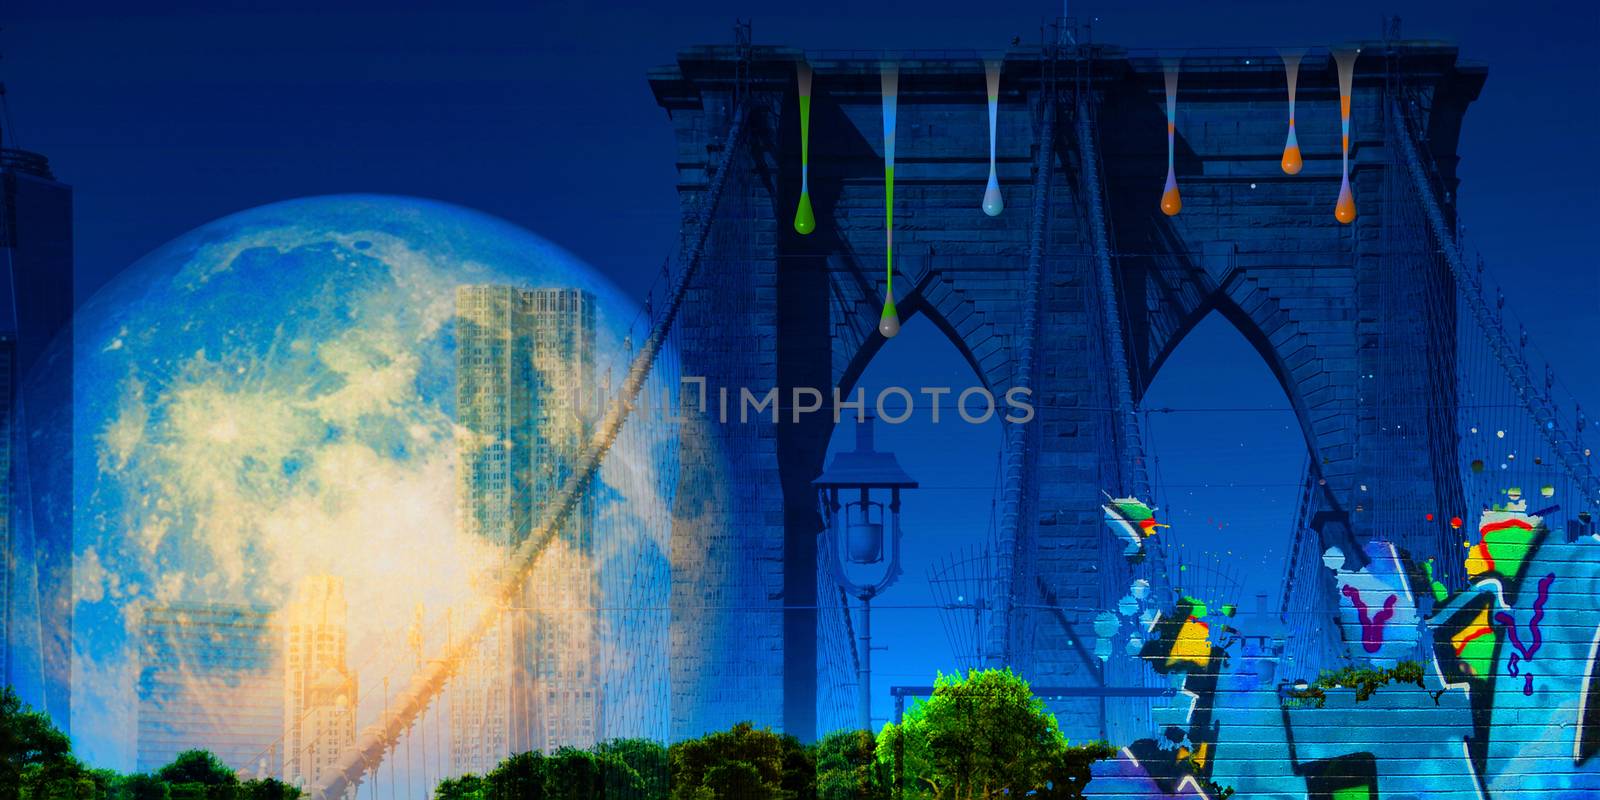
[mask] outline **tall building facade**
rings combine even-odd
[[[343,594],[343,581],[335,576],[319,575],[303,578],[294,601],[285,610],[282,620],[286,636],[284,649],[283,780],[304,789],[317,784],[343,751],[355,741],[358,679],[347,663],[347,604]]]
[[[497,563],[483,565],[487,571],[501,568],[530,532],[572,473],[593,426],[591,414],[595,366],[595,306],[592,294],[576,289],[527,289],[505,286],[468,286],[457,292],[458,507],[464,531],[496,545]],[[453,763],[461,771],[484,771],[508,753],[594,744],[600,727],[600,714],[592,499],[586,496],[541,558],[515,607],[507,609],[502,626],[461,670],[452,702]]]
[[[0,130],[0,268],[4,274],[0,306],[0,410],[5,416],[0,461],[5,506],[0,510],[0,584],[5,596],[0,608],[0,680],[16,688],[23,700],[47,713],[61,730],[69,730],[71,693],[71,428],[72,386],[70,317],[73,305],[72,188],[56,180],[45,156],[6,147]]]
[[[284,732],[282,633],[269,610],[253,607],[215,604],[185,603],[143,608],[140,626],[136,743],[138,772],[152,771],[168,763],[182,750],[207,748],[231,768],[248,777],[282,774],[281,738]]]

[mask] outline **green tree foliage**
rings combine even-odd
[[[1285,706],[1292,707],[1311,706],[1322,708],[1326,701],[1326,690],[1336,688],[1354,688],[1356,702],[1366,701],[1380,688],[1391,683],[1405,683],[1414,685],[1420,688],[1424,687],[1422,665],[1415,661],[1400,661],[1391,669],[1378,669],[1350,666],[1334,670],[1323,670],[1315,681],[1303,690],[1289,690]]]
[[[668,794],[670,768],[667,747],[649,739],[629,738],[614,740],[600,745],[596,750],[628,769],[624,770],[613,769],[607,772],[606,800],[665,800]]]
[[[569,747],[562,747],[545,759],[545,800],[583,800],[603,796],[604,786],[604,777],[600,758],[590,752]]]
[[[1093,761],[1114,754],[1105,744],[1069,747],[1053,719],[1023,681],[1005,670],[939,677],[933,697],[913,707],[902,725],[887,725],[875,739],[868,731],[840,731],[809,747],[794,737],[746,723],[667,747],[644,739],[620,739],[585,750],[565,747],[548,756],[535,752],[512,755],[485,776],[466,775],[440,782],[433,794],[437,800],[890,800],[898,780],[911,800],[985,800],[1031,796],[1041,800],[1079,800]],[[71,755],[69,741],[42,715],[30,710],[8,689],[0,691],[0,800],[301,800],[302,791],[271,777],[242,781],[218,757],[204,750],[187,750],[154,774],[119,775],[111,770],[90,770]]]
[[[435,800],[484,800],[485,794],[485,788],[483,779],[477,775],[466,774],[456,778],[442,780],[438,785],[434,793]]]
[[[1046,785],[1036,796],[1040,800],[1081,800],[1084,788],[1090,780],[1090,768],[1095,761],[1114,758],[1118,752],[1106,742],[1092,742],[1078,746],[1066,745],[1046,769]]]
[[[750,722],[741,722],[728,731],[714,732],[703,737],[673,744],[669,749],[671,800],[745,800],[749,798],[769,798],[773,800],[798,800],[785,786],[784,766],[787,752],[784,738],[766,728],[756,729]]]
[[[238,793],[238,800],[299,800],[302,796],[301,790],[276,778],[266,777],[245,781],[240,785]]]
[[[939,675],[931,697],[913,706],[901,725],[887,724],[877,740],[877,758],[904,787],[905,797],[922,799],[1019,797],[1030,794],[1041,797],[1078,797],[1087,778],[1087,763],[1111,753],[1109,746],[1069,747],[1054,717],[1032,693],[1026,681],[1007,670],[973,670],[966,677]]]
[[[887,765],[878,762],[875,756],[876,742],[871,732],[863,730],[840,730],[826,736],[813,747],[815,766],[815,793],[818,800],[883,800],[890,797]]]
[[[208,787],[238,784],[238,779],[233,770],[212,753],[202,749],[191,749],[178,754],[172,762],[160,768],[156,776],[170,785],[179,784],[198,784]]]
[[[796,736],[780,733],[780,747],[782,755],[782,785],[783,796],[792,800],[816,800],[815,789],[816,768],[814,754]]]
[[[504,760],[485,776],[483,783],[483,800],[526,800],[530,798],[543,798],[545,791],[545,760],[543,754],[536,752],[528,752],[514,755]]]
[[[135,773],[123,777],[111,794],[111,800],[170,800],[170,791],[168,785],[157,776],[141,773]]]
[[[104,794],[89,771],[74,758],[69,755],[58,761],[30,764],[23,769],[17,786],[18,796],[23,800],[98,800]]]
[[[23,703],[10,686],[0,689],[0,800],[17,800],[24,785],[24,771],[35,768],[34,780],[40,779],[39,772],[47,772],[60,777],[60,769],[71,759],[69,738],[56,729],[45,714],[34,711]]]

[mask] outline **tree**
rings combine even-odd
[[[303,795],[299,788],[270,777],[264,777],[246,781],[241,784],[238,795],[238,800],[298,800]]]
[[[599,745],[596,751],[614,760],[608,769],[606,780],[606,800],[664,800],[668,797],[669,763],[667,748],[655,741],[640,738],[616,739]],[[626,771],[617,768],[626,766]]]
[[[812,752],[793,735],[785,733],[780,735],[780,744],[783,775],[782,784],[783,796],[792,800],[816,800],[816,764]]]
[[[562,747],[545,759],[545,800],[588,800],[604,796],[607,767],[626,769],[620,762],[594,753],[569,747]]]
[[[785,744],[783,738],[766,728],[756,729],[748,722],[741,722],[728,731],[714,732],[700,738],[676,743],[669,748],[671,783],[670,800],[744,800],[748,798],[769,798],[773,800],[793,800],[793,794],[784,787]]]
[[[475,774],[465,774],[456,778],[442,780],[435,789],[434,796],[435,800],[484,800],[484,780]]]
[[[1091,765],[1096,761],[1116,757],[1116,749],[1104,742],[1092,742],[1079,746],[1066,746],[1046,770],[1047,788],[1039,790],[1038,800],[1082,800],[1084,787],[1089,783]]]
[[[208,787],[238,784],[238,779],[234,771],[211,752],[201,749],[191,749],[178,754],[173,761],[157,770],[157,777],[171,785],[184,784],[200,784]]]
[[[1053,717],[1032,693],[1027,683],[1009,670],[970,671],[966,677],[939,675],[931,698],[912,706],[901,725],[886,725],[877,743],[877,760],[892,771],[898,761],[904,773],[906,796],[921,798],[959,797],[974,798],[1018,797],[1032,793],[1042,796],[1074,797],[1087,780],[1087,763],[1102,747],[1070,748]]]
[[[170,792],[167,784],[155,776],[142,773],[136,773],[122,777],[112,795],[112,800],[170,800]]]
[[[871,732],[863,730],[841,730],[829,734],[814,745],[813,750],[815,765],[815,792],[818,800],[878,800],[889,797],[884,771],[875,758],[875,741]]]
[[[526,752],[511,756],[503,760],[484,778],[482,795],[485,800],[526,800],[530,798],[543,798],[545,791],[545,759],[540,752]]]
[[[97,800],[103,794],[91,773],[74,758],[68,755],[62,759],[44,763],[30,764],[23,769],[17,788],[22,800]]]
[[[10,686],[0,689],[0,800],[18,800],[23,785],[24,771],[30,767],[49,767],[64,768],[70,757],[70,742],[67,736],[56,729],[47,716],[28,707]]]

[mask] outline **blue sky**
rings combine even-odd
[[[552,240],[639,294],[675,246],[679,223],[671,131],[644,78],[687,44],[728,42],[735,16],[753,20],[755,41],[812,48],[987,48],[1037,39],[1040,19],[1058,13],[1054,3],[996,5],[942,0],[784,3],[481,3],[464,0],[445,6],[387,2],[193,2],[131,13],[124,4],[12,0],[0,15],[0,78],[9,86],[8,144],[44,152],[76,193],[78,275],[83,296],[140,255],[205,221],[270,201],[332,192],[397,192],[454,202],[506,218]],[[1589,408],[1600,409],[1593,334],[1600,319],[1600,272],[1594,253],[1600,106],[1591,46],[1600,34],[1600,12],[1590,3],[1349,2],[1334,4],[1161,2],[1075,3],[1075,16],[1097,18],[1096,39],[1145,47],[1275,46],[1376,38],[1384,15],[1399,13],[1408,37],[1455,40],[1466,57],[1490,65],[1487,87],[1469,111],[1461,145],[1462,202],[1470,236],[1561,378]],[[1290,416],[1280,412],[1193,411],[1156,418],[1151,432],[1173,507],[1185,525],[1217,524],[1219,548],[1289,517],[1295,489],[1278,486],[1304,455]],[[987,519],[988,477],[954,466],[993,463],[999,432],[976,429],[934,446],[887,439],[932,487],[907,518],[930,537],[901,590],[912,600],[930,561]],[[1285,401],[1270,375],[1226,323],[1211,319],[1192,334],[1155,383],[1151,404],[1199,409],[1280,406]],[[917,639],[940,629],[909,620],[879,664],[895,682],[915,682],[938,660],[917,653]],[[922,342],[933,355],[939,343],[908,325],[905,340],[886,348],[867,380],[892,379],[896,354]],[[1198,486],[1224,470],[1238,487]],[[1264,565],[1251,580],[1270,585],[1277,577]]]

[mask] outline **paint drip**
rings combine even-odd
[[[1283,172],[1289,175],[1298,175],[1303,167],[1303,161],[1296,134],[1295,119],[1296,92],[1299,67],[1305,51],[1283,51],[1281,55],[1285,65],[1288,93],[1288,110],[1289,122],[1286,142],[1280,164]]]
[[[1176,216],[1181,210],[1182,204],[1175,178],[1174,166],[1176,103],[1178,72],[1178,62],[1174,59],[1166,62],[1165,73],[1167,136],[1167,174],[1160,204],[1161,211],[1168,216]]]
[[[1333,53],[1338,68],[1340,92],[1340,105],[1342,136],[1342,176],[1341,187],[1335,210],[1335,216],[1341,224],[1351,224],[1357,215],[1349,178],[1350,123],[1352,98],[1353,68],[1358,54],[1357,50],[1340,50]]]
[[[809,127],[811,104],[811,89],[813,72],[808,64],[801,62],[797,64],[797,79],[800,117],[801,159],[802,183],[799,201],[794,221],[794,228],[797,233],[804,235],[812,233],[816,226],[814,214],[809,194],[808,176],[809,166]]]
[[[881,78],[884,133],[886,232],[886,268],[885,299],[878,326],[879,333],[888,338],[897,335],[900,329],[900,321],[895,304],[892,280],[894,271],[893,250],[894,166],[896,118],[897,114],[898,68],[897,64],[883,64],[881,71]]]
[[[999,85],[1001,66],[1001,61],[987,61],[986,68],[989,121],[989,176],[982,204],[983,212],[992,217],[1002,214],[1004,206],[996,171],[996,138]]]

